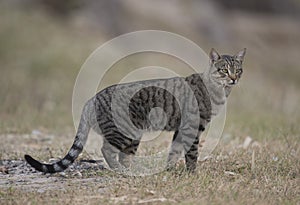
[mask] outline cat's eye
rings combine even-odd
[[[237,73],[241,73],[243,71],[241,69],[237,69],[236,72]]]
[[[224,73],[228,73],[228,70],[226,69],[222,69],[220,70]]]

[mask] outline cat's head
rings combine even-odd
[[[218,83],[222,84],[224,86],[232,86],[238,83],[238,82],[242,75],[243,71],[242,65],[246,51],[246,48],[240,51],[235,55],[231,56],[232,55],[219,55],[216,50],[212,48],[209,55],[210,61],[210,74],[213,79],[214,80]]]

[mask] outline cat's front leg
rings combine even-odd
[[[194,140],[193,144],[190,146],[189,150],[185,151],[185,157],[186,167],[187,171],[194,172],[196,168],[198,156],[198,151],[199,139],[200,133]]]
[[[167,162],[167,170],[171,170],[175,168],[176,163],[181,156],[182,152],[183,150],[184,152],[186,165],[186,169],[189,171],[193,172],[195,170],[197,162],[198,154],[199,137],[200,135],[198,129],[190,127],[187,127],[189,128],[177,130],[174,134],[172,143]]]
[[[199,137],[201,133],[201,130],[200,132],[197,126],[197,128],[194,126],[189,126],[187,127],[182,129],[182,133],[183,137],[182,138],[182,142],[185,158],[186,167],[187,171],[193,172],[196,168],[197,163],[198,153]]]

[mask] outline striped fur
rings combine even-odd
[[[110,86],[104,89],[98,93],[85,104],[76,136],[73,145],[65,157],[56,163],[50,164],[44,164],[39,162],[28,155],[25,156],[26,161],[37,170],[46,173],[53,173],[65,170],[78,156],[82,151],[87,139],[88,133],[91,128],[104,137],[104,142],[101,150],[106,161],[111,169],[121,171],[130,165],[130,159],[136,152],[143,134],[148,131],[159,130],[174,131],[173,140],[168,158],[168,164],[167,168],[172,168],[180,157],[182,152],[184,152],[186,161],[186,168],[193,171],[196,167],[198,152],[199,136],[214,115],[218,114],[230,92],[233,84],[234,86],[241,76],[242,63],[245,53],[245,49],[234,56],[222,55],[221,57],[213,48],[210,54],[210,68],[201,74],[194,74],[184,78],[180,77],[165,79],[159,79],[135,82]]]

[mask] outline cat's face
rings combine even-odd
[[[232,86],[238,83],[238,82],[242,75],[243,71],[242,65],[243,61],[246,51],[246,49],[240,50],[237,54],[233,56],[227,55],[219,55],[216,51],[215,49],[212,49],[210,53],[210,60],[211,74],[214,79],[216,81],[224,86]]]

